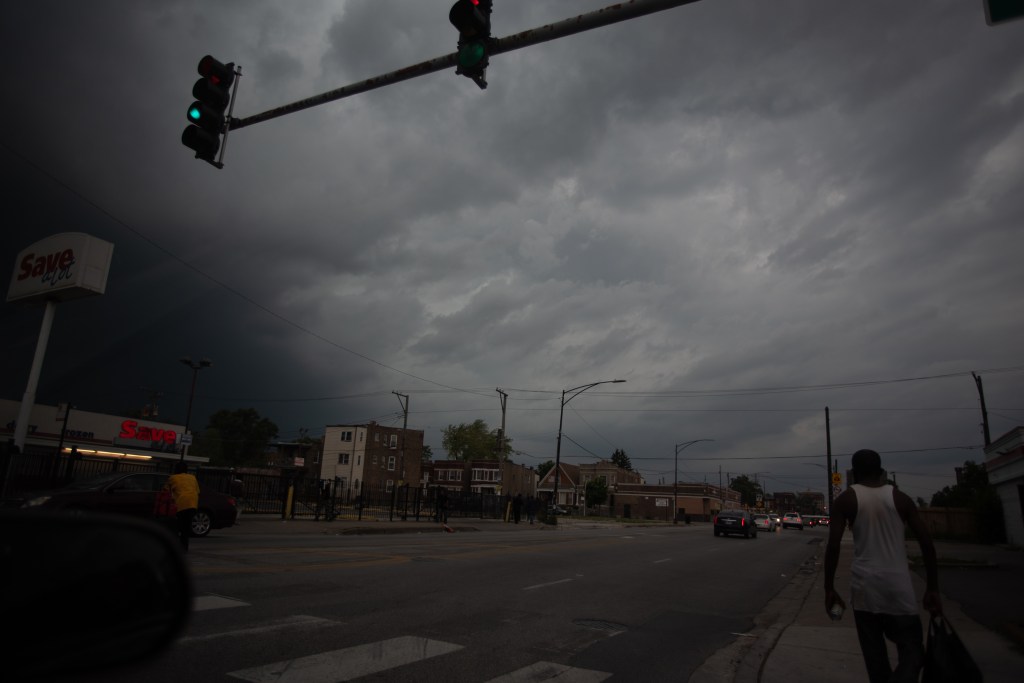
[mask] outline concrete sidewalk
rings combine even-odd
[[[863,683],[867,678],[850,608],[840,621],[834,623],[825,612],[823,559],[825,542],[822,538],[814,558],[769,604],[757,619],[753,630],[711,657],[690,679],[690,683]],[[959,604],[943,596],[944,614],[980,667],[987,683],[1017,683],[1024,675],[1024,649],[1001,635],[983,627],[965,615]],[[998,561],[999,554],[1011,552],[1001,547],[967,544],[939,544],[939,559],[954,563],[959,554],[970,563]],[[849,605],[849,572],[853,551],[852,536],[845,535],[836,580],[837,589]],[[924,580],[912,571],[915,589],[919,597],[924,593]],[[908,544],[908,555],[920,554],[917,544],[912,542]],[[921,616],[926,638],[929,614],[922,610]],[[895,649],[890,646],[890,659],[895,663]],[[985,581],[983,573],[977,580]]]

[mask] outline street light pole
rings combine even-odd
[[[187,410],[184,434],[189,435],[189,431],[191,415],[197,379],[198,371],[203,368],[212,367],[212,362],[209,358],[204,358],[195,363],[190,357],[183,357],[178,360],[183,364],[189,366],[193,372],[190,392]],[[180,461],[184,461],[188,448],[188,444],[183,444],[181,452]]]
[[[675,445],[675,470],[673,488],[674,486],[673,505],[673,520],[674,524],[678,524],[678,456],[681,451],[693,444],[705,441],[715,441],[712,439],[699,439]]]
[[[619,379],[614,379],[590,383],[562,391],[560,411],[560,418],[556,449],[555,476],[553,500],[554,505],[558,506],[558,487],[560,476],[560,451],[564,414],[564,408],[567,403],[580,394],[591,388],[602,384],[611,383],[623,383],[627,380]],[[553,515],[552,522],[556,519]],[[569,394],[568,398],[565,397]]]

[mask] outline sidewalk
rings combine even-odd
[[[825,612],[823,559],[825,542],[822,538],[811,567],[805,567],[759,616],[752,632],[715,655],[690,679],[690,683],[817,683],[862,683],[867,680],[852,614],[848,608],[842,620],[833,623]],[[944,614],[963,641],[983,672],[987,683],[1017,683],[1024,672],[1024,648],[979,625],[964,614],[959,604],[943,596]],[[982,557],[991,562],[997,560],[1000,553],[1011,552],[997,546],[941,544],[939,558],[954,562],[959,554],[968,562],[975,563]],[[849,572],[853,551],[852,537],[845,535],[836,580],[837,591],[849,602]],[[924,580],[913,571],[911,575],[918,597],[924,594]],[[908,544],[908,555],[920,554],[917,544],[912,542]],[[922,624],[927,638],[928,612],[922,611]],[[895,662],[895,649],[890,647],[890,659]],[[735,668],[733,677],[729,677],[730,662]],[[985,581],[983,573],[977,579]]]

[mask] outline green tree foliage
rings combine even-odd
[[[549,460],[545,462],[540,464],[537,468],[538,477],[541,479],[552,469],[553,469],[555,464],[553,460]]]
[[[278,436],[278,427],[268,419],[261,417],[255,409],[249,408],[231,411],[221,410],[211,416],[207,427],[198,443],[199,454],[210,458],[211,464],[230,467],[247,466],[257,466],[265,464],[265,453],[270,442]]]
[[[731,480],[729,488],[740,493],[742,506],[755,507],[757,502],[757,494],[763,494],[761,486],[746,475],[739,475]]]
[[[989,483],[985,467],[972,461],[966,461],[960,471],[957,484],[951,487],[947,486],[933,495],[931,503],[932,507],[961,507],[973,510],[977,517],[979,539],[984,542],[997,543],[1005,540],[1005,525],[1001,501],[994,489]]]
[[[498,459],[500,454],[500,429],[490,430],[484,420],[478,419],[469,424],[450,425],[442,431],[442,446],[448,453],[448,458],[456,460],[488,460]],[[511,440],[505,438],[506,449]]]
[[[587,482],[585,486],[585,500],[587,506],[602,505],[608,500],[608,487],[607,482],[604,476],[600,476]]]
[[[424,444],[422,452],[422,462],[431,462],[433,457],[431,448],[429,444]]]
[[[632,471],[633,469],[631,462],[624,450],[620,449],[616,449],[611,457],[611,462],[612,462],[619,467],[626,470]]]

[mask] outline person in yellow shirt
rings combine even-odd
[[[188,473],[188,465],[183,461],[178,461],[174,467],[174,473],[168,479],[164,486],[164,490],[170,491],[177,509],[176,517],[179,537],[183,551],[188,552],[193,517],[198,507],[199,491],[199,484],[194,475]]]

